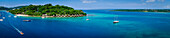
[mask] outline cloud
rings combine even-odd
[[[165,8],[170,8],[170,5],[166,5],[168,6],[165,6]]]
[[[140,0],[142,1],[149,2],[147,3],[152,2],[157,2],[155,1],[160,2],[164,2],[166,0]]]
[[[93,3],[97,1],[95,0],[81,0],[83,4],[84,3]]]
[[[141,0],[143,3],[143,5],[147,5],[152,6],[152,5],[159,6],[159,5],[164,4],[165,0]],[[161,2],[163,3],[160,3]]]
[[[157,0],[146,0],[146,2],[155,2]]]

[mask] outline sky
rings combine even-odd
[[[170,9],[170,0],[0,0],[0,6],[10,7],[21,6],[33,4],[34,5],[42,5],[52,3],[50,4],[57,5],[63,5],[67,6],[72,7],[75,9]]]

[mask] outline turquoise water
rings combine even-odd
[[[170,13],[166,13],[142,12],[114,12],[107,10],[82,10],[85,12],[90,16],[78,17],[62,17],[50,18],[32,17],[19,17],[15,18],[13,14],[4,11],[0,11],[1,16],[0,17],[1,20],[3,17],[7,17],[3,20],[5,21],[0,21],[0,38],[170,38],[170,29],[169,31],[170,23]],[[24,33],[24,34],[22,37],[11,25],[15,26],[18,29]],[[114,19],[119,20],[120,22],[116,24],[113,24]],[[33,20],[30,22],[24,22],[21,20]],[[11,17],[8,16],[10,15]],[[85,20],[88,19],[90,20]]]

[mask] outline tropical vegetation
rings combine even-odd
[[[85,13],[81,10],[75,10],[72,8],[67,6],[63,6],[62,4],[62,6],[58,5],[53,6],[52,4],[47,4],[43,5],[31,5],[20,8],[15,9],[11,10],[7,10],[13,14],[23,14],[33,16],[40,16],[44,15],[51,16],[64,15],[86,15],[86,13]]]

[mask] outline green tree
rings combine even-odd
[[[72,8],[67,6],[61,5],[63,6],[58,5],[52,6],[52,4],[38,5],[31,5],[33,4],[30,5],[25,7],[19,8],[21,9],[9,10],[9,11],[14,14],[23,14],[35,16],[42,16],[42,14],[47,14],[48,16],[52,16],[57,14],[58,15],[69,15],[67,14],[72,15],[81,14],[86,15],[86,13],[85,13],[81,10],[75,10]]]

